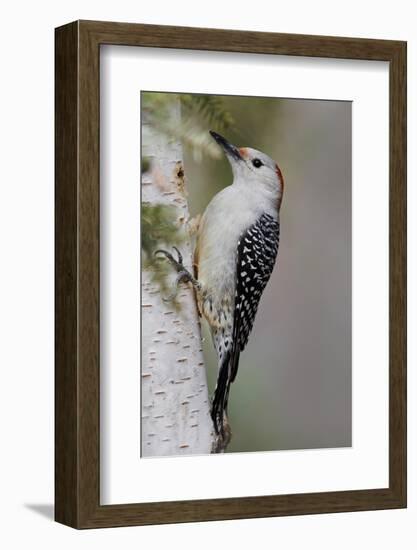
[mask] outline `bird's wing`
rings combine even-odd
[[[280,229],[279,222],[268,214],[264,214],[241,235],[238,244],[235,299],[232,344],[232,356],[230,364],[230,383],[236,378],[240,351],[244,350],[251,332],[261,295],[272,273],[278,250]]]

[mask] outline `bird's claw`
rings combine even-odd
[[[178,257],[177,261],[171,253],[163,249],[159,249],[154,252],[155,257],[159,254],[163,254],[179,273],[184,270],[183,262],[183,258],[181,253],[178,249],[177,247],[173,246],[173,248],[176,252]]]
[[[165,298],[163,298],[163,302],[168,302],[174,300],[177,294],[179,285],[182,283],[186,283],[190,282],[198,288],[199,284],[190,273],[183,265],[183,257],[181,253],[177,247],[173,246],[173,250],[174,249],[177,255],[178,259],[175,259],[173,255],[169,252],[165,250],[161,249],[156,250],[154,253],[155,256],[161,254],[165,256],[170,263],[176,270],[178,274],[175,281],[174,286],[174,290],[172,294]]]
[[[186,271],[181,271],[176,278],[174,285],[174,290],[168,297],[164,298],[163,299],[164,302],[169,302],[174,300],[177,294],[180,283],[184,282],[185,283],[190,281],[190,274]]]

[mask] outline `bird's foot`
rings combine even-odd
[[[160,254],[164,255],[172,266],[174,267],[178,274],[175,281],[173,294],[162,300],[166,301],[171,301],[175,298],[178,291],[178,288],[181,283],[186,283],[191,282],[196,289],[200,291],[201,285],[184,266],[183,263],[183,258],[181,252],[174,245],[173,249],[177,252],[178,259],[175,259],[173,255],[169,252],[165,250],[161,249],[156,250],[154,254],[156,255]]]

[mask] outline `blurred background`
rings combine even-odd
[[[193,216],[203,212],[213,196],[233,180],[229,164],[208,134],[209,129],[216,130],[237,146],[248,146],[265,152],[279,164],[285,181],[285,188],[281,211],[281,228],[280,247],[274,272],[263,294],[249,343],[241,355],[238,375],[231,388],[228,412],[234,436],[226,452],[238,452],[351,446],[351,121],[351,102],[224,96],[157,94],[142,94],[142,109],[153,111],[155,124],[182,141],[190,211]],[[209,333],[203,320],[204,350],[210,393],[214,390],[217,373],[217,362]],[[181,128],[172,128],[164,111],[171,100],[181,102],[182,117]]]

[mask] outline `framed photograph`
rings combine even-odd
[[[75,529],[398,508],[406,507],[406,42],[84,21],[76,21],[56,30],[56,520]]]

